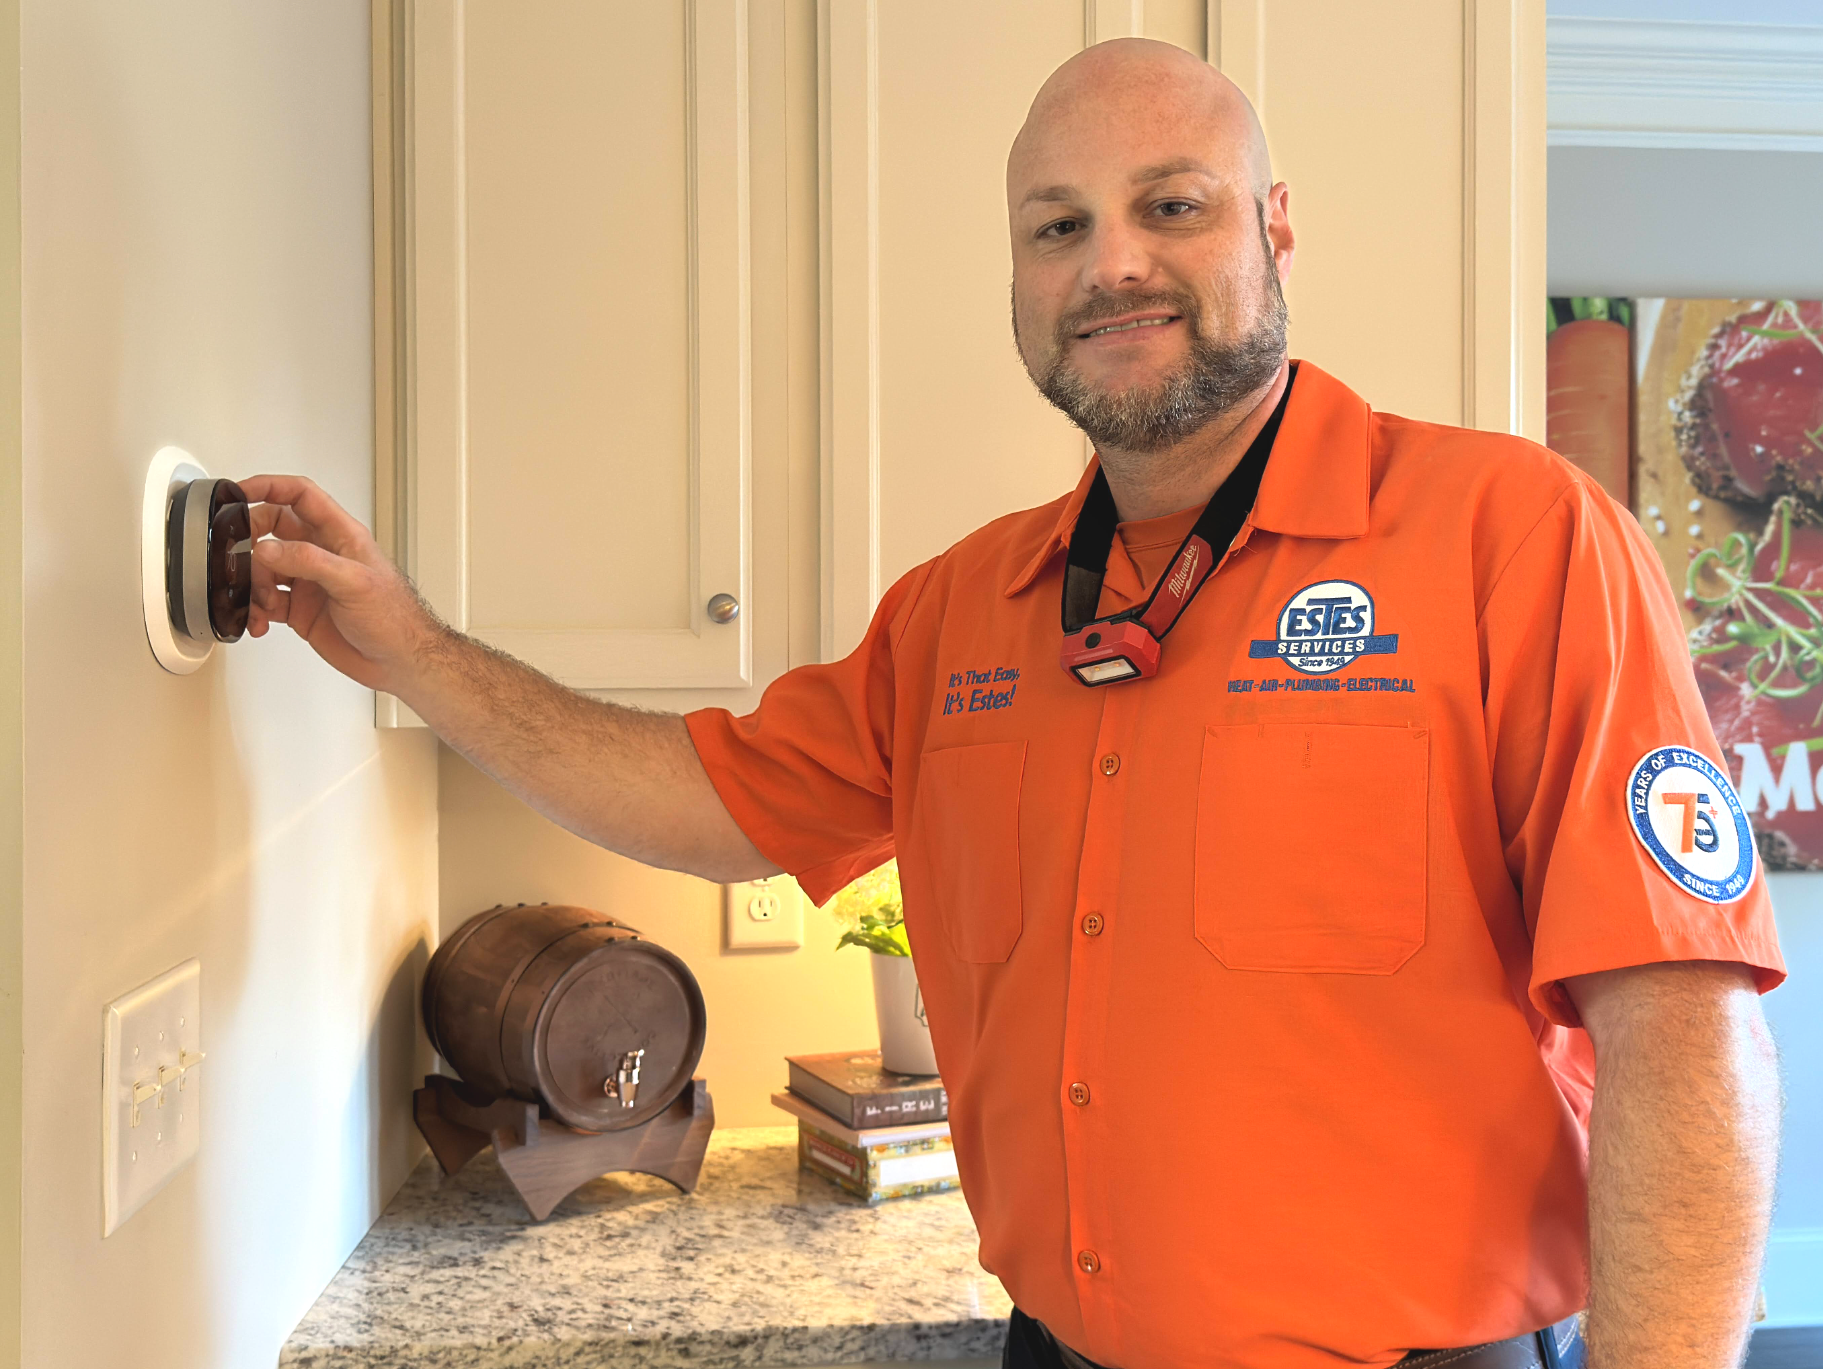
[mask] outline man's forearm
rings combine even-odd
[[[1744,969],[1699,963],[1641,968],[1659,1009],[1610,1014],[1597,1037],[1597,1076],[1591,1124],[1590,1212],[1592,1257],[1589,1331],[1590,1369],[1734,1369],[1744,1348],[1768,1228],[1776,1168],[1780,1100],[1774,1049]],[[1731,974],[1741,981],[1733,991],[1703,995],[1685,992],[1698,975]]]
[[[579,695],[516,660],[446,628],[419,648],[411,678],[400,690],[403,698],[447,743],[542,814],[584,838],[648,864],[683,870],[717,881],[739,880],[777,872],[733,821],[710,782],[681,717],[626,708]]]

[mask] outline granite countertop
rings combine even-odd
[[[687,1197],[659,1179],[624,1173],[598,1179],[568,1197],[543,1224],[530,1222],[489,1150],[447,1179],[428,1155],[285,1343],[279,1365],[313,1369],[532,1369],[591,1366],[715,1369],[770,1365],[841,1365],[919,1360],[998,1359],[1011,1304],[997,1280],[977,1265],[977,1233],[959,1192],[900,1199],[868,1207],[820,1177],[798,1171],[795,1127],[725,1130],[712,1136],[699,1186]]]

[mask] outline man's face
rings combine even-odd
[[[1252,186],[1244,148],[1196,115],[1182,116],[1166,102],[1149,114],[1143,102],[1088,102],[1053,119],[1016,151],[1009,173],[1015,333],[1023,360],[1037,387],[1101,447],[1153,452],[1174,446],[1270,383],[1285,359],[1285,316],[1280,273],[1290,267],[1291,243],[1282,184],[1259,201]]]

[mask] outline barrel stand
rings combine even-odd
[[[542,1115],[539,1105],[513,1098],[483,1099],[459,1081],[433,1073],[414,1094],[414,1119],[445,1175],[454,1174],[483,1149],[493,1145],[498,1162],[534,1220],[542,1220],[575,1188],[610,1171],[635,1171],[663,1178],[687,1194],[695,1188],[714,1123],[713,1105],[705,1080],[697,1076],[668,1108],[637,1127],[600,1133],[580,1132]]]

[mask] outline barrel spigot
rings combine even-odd
[[[617,1072],[604,1081],[603,1089],[606,1096],[619,1099],[624,1109],[636,1106],[636,1097],[639,1085],[641,1063],[646,1050],[642,1048],[623,1053]]]

